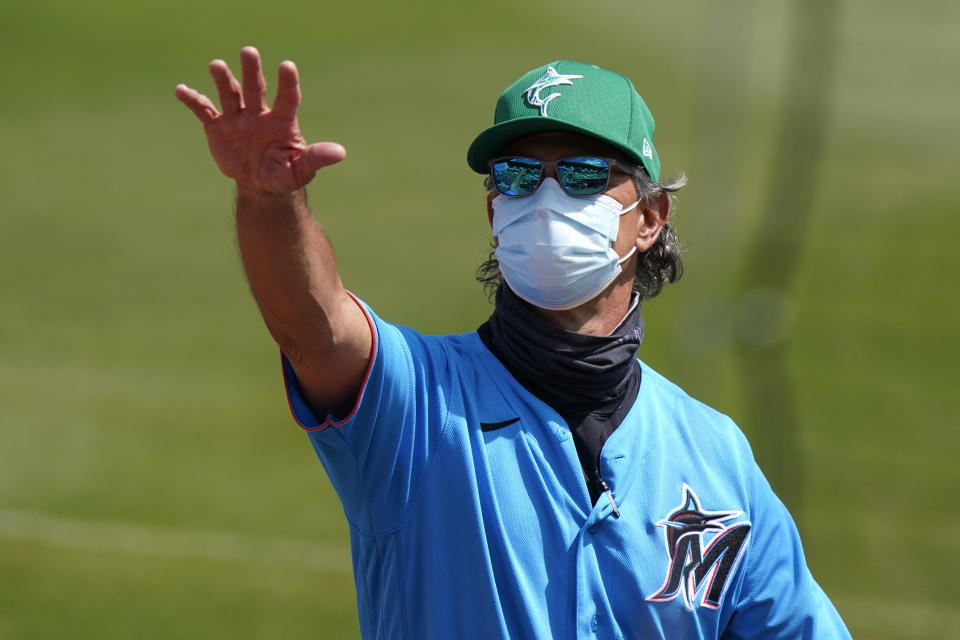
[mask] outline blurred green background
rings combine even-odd
[[[960,5],[951,1],[733,2],[311,2],[101,2],[4,0],[0,5],[0,303],[0,638],[354,638],[358,636],[346,527],[324,472],[285,408],[277,354],[245,285],[233,236],[232,187],[210,160],[201,127],[172,94],[179,81],[214,94],[205,64],[220,56],[235,66],[241,45],[259,46],[272,84],[281,59],[297,60],[305,92],[300,122],[308,139],[341,141],[350,157],[312,183],[311,201],[335,245],[343,280],[385,318],[429,332],[470,332],[491,312],[472,273],[486,255],[489,235],[479,179],[464,164],[467,144],[489,121],[499,91],[529,68],[560,57],[592,62],[630,75],[657,117],[657,143],[666,176],[685,169],[691,184],[680,194],[674,222],[689,248],[686,276],[646,307],[645,361],[744,426],[765,469],[802,526],[808,563],[858,638],[953,638],[960,627],[957,376],[960,167],[957,132]],[[771,230],[785,248],[760,252]]]

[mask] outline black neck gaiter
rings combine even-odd
[[[635,302],[621,324],[608,336],[593,336],[569,331],[553,326],[541,317],[534,308],[519,298],[505,285],[501,285],[496,294],[496,307],[488,322],[477,329],[482,341],[521,385],[560,414],[570,427],[593,502],[603,492],[598,463],[603,444],[620,423],[634,402],[639,388],[640,369],[635,354],[643,336],[643,323],[639,303]]]

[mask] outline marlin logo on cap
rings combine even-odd
[[[573,85],[572,80],[582,78],[582,75],[568,74],[559,74],[552,66],[548,66],[546,72],[532,85],[525,90],[527,102],[532,106],[539,108],[540,116],[547,116],[547,106],[550,101],[560,96],[560,93],[552,93],[545,98],[541,97],[540,92],[550,87],[562,85]]]

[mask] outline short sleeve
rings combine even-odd
[[[347,518],[364,535],[375,537],[396,529],[402,521],[407,507],[417,490],[440,439],[447,419],[450,394],[456,390],[455,372],[442,337],[422,335],[410,329],[385,322],[359,301],[373,332],[373,356],[352,412],[342,419],[327,415],[321,419],[313,414],[301,394],[299,383],[289,362],[283,357],[284,382],[291,411],[298,424],[305,430],[341,501]]]
[[[813,577],[807,566],[798,531],[789,512],[772,490],[759,469],[754,464],[755,484],[751,538],[746,554],[744,576],[735,608],[722,638],[844,639],[851,637],[836,609]]]

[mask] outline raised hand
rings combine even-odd
[[[279,66],[277,95],[271,110],[266,104],[266,88],[259,52],[253,47],[244,47],[241,51],[242,84],[238,82],[223,59],[210,62],[209,69],[217,87],[222,113],[208,97],[183,84],[176,86],[175,94],[203,123],[211,153],[223,173],[237,182],[239,189],[253,190],[275,194],[290,193],[306,185],[320,168],[341,161],[346,155],[345,149],[337,143],[327,142],[308,144],[301,134],[296,117],[301,98],[297,68],[293,62],[285,61]]]

